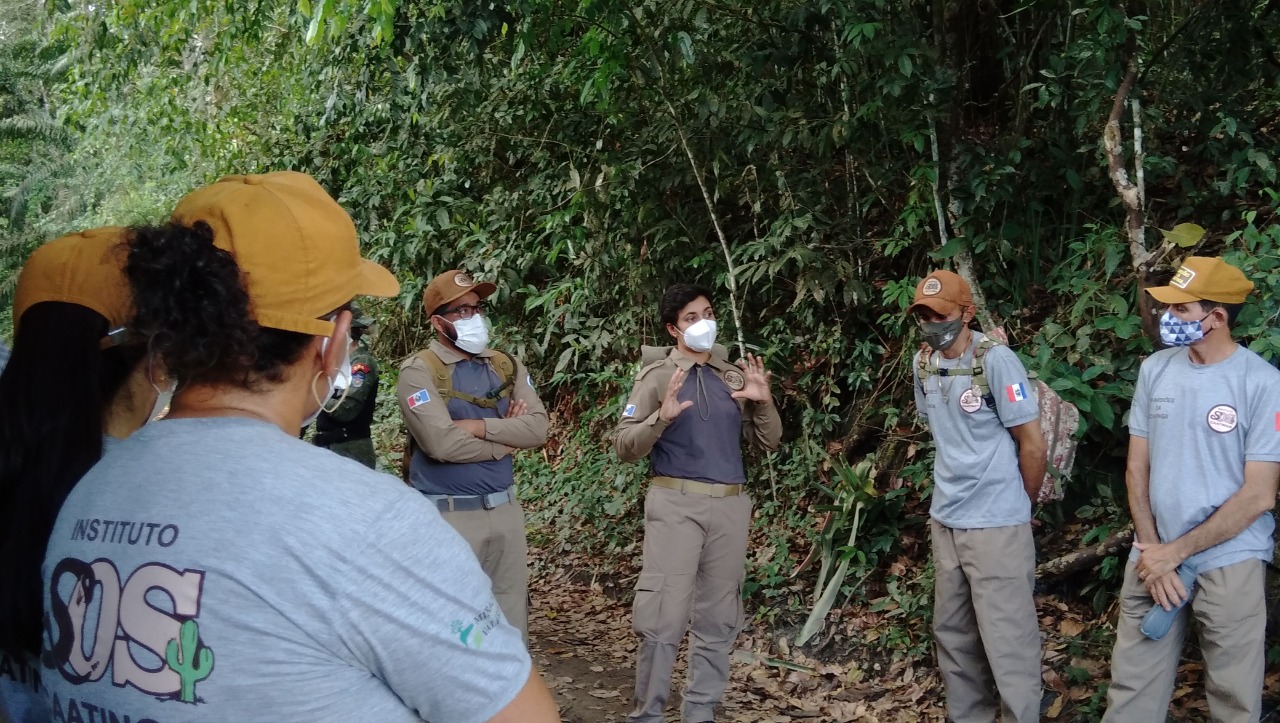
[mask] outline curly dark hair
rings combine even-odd
[[[712,293],[709,289],[701,285],[682,283],[678,283],[668,287],[665,291],[659,304],[659,318],[663,325],[669,324],[676,325],[677,320],[680,310],[693,301],[700,297],[705,297],[709,302],[713,301]]]
[[[275,383],[282,382],[285,368],[298,360],[312,337],[301,333],[262,327],[256,322],[241,270],[230,253],[215,246],[212,228],[201,221],[191,226],[175,223],[135,231],[125,271],[132,288],[136,328],[180,385],[221,384],[253,389],[262,382]]]

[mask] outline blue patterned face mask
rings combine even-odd
[[[1204,338],[1202,323],[1212,312],[1197,320],[1184,321],[1174,316],[1170,310],[1166,310],[1159,320],[1161,341],[1168,347],[1188,346]]]

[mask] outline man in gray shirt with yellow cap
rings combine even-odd
[[[1146,290],[1165,307],[1160,323],[1161,341],[1168,347],[1153,354],[1142,363],[1129,417],[1130,437],[1127,467],[1128,500],[1137,538],[1125,572],[1105,722],[1165,720],[1190,618],[1197,620],[1211,717],[1216,721],[1258,721],[1261,713],[1265,638],[1264,563],[1272,557],[1274,522],[1272,514],[1280,478],[1280,371],[1232,338],[1231,326],[1254,285],[1236,268],[1217,258],[1188,257],[1168,285]]]

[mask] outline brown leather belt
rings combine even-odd
[[[743,484],[715,484],[686,479],[661,476],[656,476],[651,479],[651,485],[664,488],[678,490],[685,494],[692,494],[713,497],[725,497],[736,496],[743,493]]]

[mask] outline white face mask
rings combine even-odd
[[[343,361],[335,376],[330,377],[326,372],[326,378],[329,382],[329,388],[323,399],[330,399],[336,391],[343,391],[343,399],[351,383],[351,341],[348,335]],[[326,410],[323,400],[313,412],[302,421],[301,428],[305,428],[315,421],[321,412]],[[322,338],[321,352],[322,359],[326,353],[330,338]]]
[[[692,324],[682,332],[685,344],[690,350],[697,352],[709,352],[715,344],[717,327],[715,319],[703,319]]]
[[[338,391],[347,389],[351,386],[352,379],[351,366],[352,368],[351,348],[352,344],[348,335],[348,342],[346,348],[346,352],[341,366],[333,383],[333,390]]]
[[[170,405],[174,394],[174,389],[172,386],[165,390],[158,390],[157,396],[150,414],[144,424],[151,422],[158,421],[168,414]]]
[[[490,336],[489,326],[485,317],[478,315],[473,315],[472,317],[452,322],[455,333],[454,343],[460,349],[470,354],[478,354],[486,349]]]
[[[175,393],[177,384],[175,380],[165,375],[158,375],[155,369],[155,358],[149,358],[148,362],[147,379],[151,387],[157,394],[151,411],[146,420],[142,424],[162,420],[169,412],[173,397]],[[156,381],[159,376],[161,381]]]

